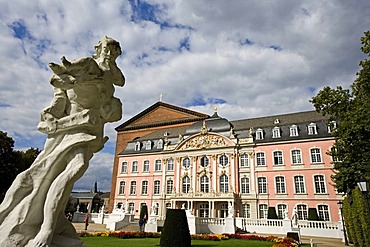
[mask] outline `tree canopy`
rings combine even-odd
[[[8,136],[6,132],[0,131],[0,192],[0,202],[2,202],[6,192],[11,185],[16,176],[21,172],[29,168],[37,156],[40,152],[40,150],[36,148],[31,148],[25,151],[26,152],[14,150],[14,140]]]
[[[357,73],[357,77],[350,87],[350,89],[344,89],[340,86],[335,88],[327,87],[323,88],[311,101],[318,112],[324,115],[329,115],[329,120],[334,121],[338,124],[333,132],[336,141],[333,148],[329,153],[333,156],[335,173],[333,179],[339,192],[345,192],[349,189],[353,189],[362,176],[368,180],[370,179],[370,62],[367,58],[359,62],[361,69]],[[361,51],[368,56],[370,55],[370,31],[366,31],[361,39],[362,46]]]

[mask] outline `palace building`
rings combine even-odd
[[[216,109],[211,116],[159,101],[116,128],[117,134],[116,154],[114,162],[110,200],[112,207],[123,207],[128,206],[131,213],[138,217],[142,204],[153,208],[161,220],[165,217],[166,208],[179,208],[186,207],[197,217],[222,218],[227,217],[229,212],[233,212],[234,216],[254,219],[271,217],[283,218],[296,212],[299,219],[306,219],[332,221],[339,221],[337,203],[342,197],[336,191],[331,180],[332,170],[332,157],[328,154],[334,142],[331,132],[335,127],[335,123],[328,123],[328,118],[314,111],[296,113],[231,121],[219,116]]]

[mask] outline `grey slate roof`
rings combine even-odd
[[[327,126],[328,116],[323,116],[315,111],[306,111],[308,112],[303,112],[277,115],[271,116],[229,121],[227,119],[220,117],[216,113],[211,117],[205,120],[207,129],[210,132],[214,132],[230,137],[231,128],[236,138],[245,138],[249,136],[249,129],[253,127],[253,133],[254,137],[257,129],[263,129],[264,139],[260,140],[255,140],[256,144],[294,140],[331,137],[331,135],[328,131]],[[163,129],[129,142],[126,148],[121,154],[146,153],[158,152],[164,150],[156,148],[156,144],[160,139],[164,141],[164,133],[166,133],[171,146],[180,143],[179,136],[186,137],[200,133],[203,126],[203,121],[199,121],[187,127],[183,127]],[[308,135],[308,131],[307,126],[311,123],[316,123],[318,135]],[[290,137],[290,126],[297,125],[299,136],[295,137]],[[281,138],[272,138],[272,129],[276,126],[280,128]],[[153,147],[150,151],[145,149],[145,141],[152,140],[153,142]],[[140,151],[135,151],[135,142],[142,142],[142,147]]]

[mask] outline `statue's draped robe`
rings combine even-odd
[[[91,144],[96,143],[96,136],[84,133],[74,133],[63,131],[53,135],[49,135],[46,141],[44,150],[36,159],[30,168],[19,174],[6,194],[3,202],[0,206],[0,232],[2,233],[0,237],[0,246],[5,247],[22,246],[26,245],[28,241],[36,236],[44,219],[44,203],[48,193],[53,193],[50,189],[53,183],[56,179],[65,169],[68,163],[66,158],[71,150],[80,147],[89,160],[95,150],[90,150]],[[64,216],[64,209],[65,205],[63,205],[63,212],[58,216],[57,229],[55,229],[51,246],[60,246],[55,243],[58,242],[62,246],[68,242],[71,247],[75,241],[76,246],[81,246],[81,242],[76,235],[76,232],[73,226]],[[76,168],[85,170],[79,174],[82,174],[87,168],[83,161]],[[73,183],[79,178],[75,178],[74,181],[69,181],[71,186],[66,186],[72,190]],[[58,203],[66,204],[66,201]]]

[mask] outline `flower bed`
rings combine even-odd
[[[281,238],[274,236],[264,236],[245,234],[195,234],[191,235],[191,240],[209,240],[218,241],[231,239],[231,238],[243,240],[254,240],[275,242],[274,247],[299,247],[298,243],[293,239],[289,238]],[[97,236],[110,237],[123,238],[121,239],[130,238],[158,238],[161,236],[160,233],[152,232],[143,232],[135,231],[137,232],[129,231],[115,231],[99,232],[89,233],[85,231],[82,231],[78,233],[80,237]]]

